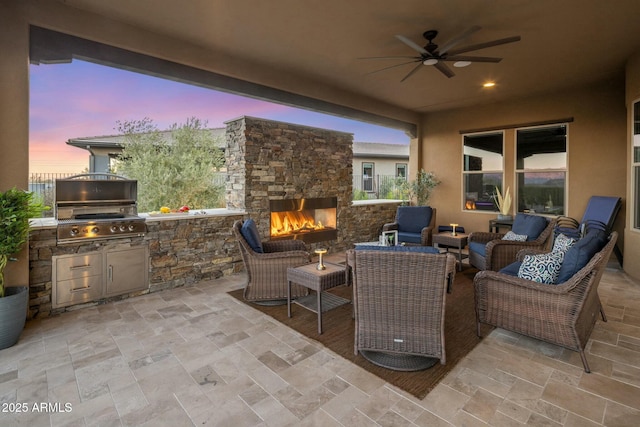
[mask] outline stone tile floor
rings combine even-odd
[[[0,351],[0,426],[199,426],[203,425],[228,426],[518,426],[640,426],[640,282],[632,280],[611,262],[599,287],[609,322],[598,322],[587,348],[592,374],[584,374],[579,354],[498,329],[486,338],[423,400],[415,399],[248,306],[228,296],[225,292],[242,286],[246,277],[238,275],[98,306],[76,310],[56,317],[29,322],[17,346]]]

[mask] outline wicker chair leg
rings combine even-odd
[[[607,318],[606,316],[603,308],[601,304],[600,308],[600,312],[603,322],[607,322]]]
[[[477,330],[477,336],[480,338],[482,338],[480,328],[481,330],[480,322],[478,321],[476,322]]]
[[[580,349],[580,354],[583,364],[585,373],[591,373],[586,357],[586,356],[583,349]]]

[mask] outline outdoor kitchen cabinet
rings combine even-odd
[[[123,294],[148,288],[148,255],[146,247],[137,247],[129,249],[106,251],[106,269],[105,296],[113,296]]]
[[[54,256],[52,266],[52,307],[57,308],[99,300],[103,298],[126,294],[132,292],[148,289],[148,249],[145,245],[121,249],[101,249],[91,253]]]

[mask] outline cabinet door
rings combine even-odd
[[[146,247],[137,247],[128,249],[107,251],[106,256],[106,296],[111,296],[139,290],[143,290],[148,288],[148,255]]]

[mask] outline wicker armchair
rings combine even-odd
[[[387,223],[383,225],[382,231],[398,231],[398,243],[404,243],[416,244],[424,246],[432,246],[432,236],[436,221],[436,208],[425,206],[398,206],[396,213],[396,217],[394,223]]]
[[[476,316],[479,337],[481,322],[561,346],[580,353],[585,372],[589,373],[590,369],[585,356],[584,349],[595,324],[598,313],[606,320],[597,291],[599,283],[617,239],[617,232],[612,232],[605,247],[594,255],[586,265],[565,282],[557,285],[543,284],[497,272],[489,271],[478,272],[474,279]]]
[[[482,232],[471,232],[468,238],[469,246],[469,264],[480,270],[485,270],[498,271],[516,260],[516,256],[519,251],[525,249],[530,249],[546,251],[550,249],[553,241],[553,233],[556,219],[549,219],[546,227],[538,236],[535,240],[527,241],[523,241],[501,240],[506,233]],[[484,245],[484,254],[480,251],[474,250],[475,244],[479,243]]]
[[[455,257],[451,254],[362,250],[356,249],[347,252],[347,261],[352,271],[354,290],[355,332],[354,352],[362,354],[366,359],[377,365],[396,370],[409,371],[425,369],[439,362],[445,365],[445,339],[444,335],[445,303],[448,282],[455,273]]]
[[[244,300],[266,304],[286,304],[287,294],[287,268],[300,266],[311,262],[311,258],[303,242],[296,240],[282,240],[262,242],[264,253],[255,252],[240,232],[243,222],[239,220],[233,224],[233,232],[238,242],[241,254],[248,276],[248,280],[244,290]],[[308,289],[293,283],[291,297],[295,298],[307,295]]]

